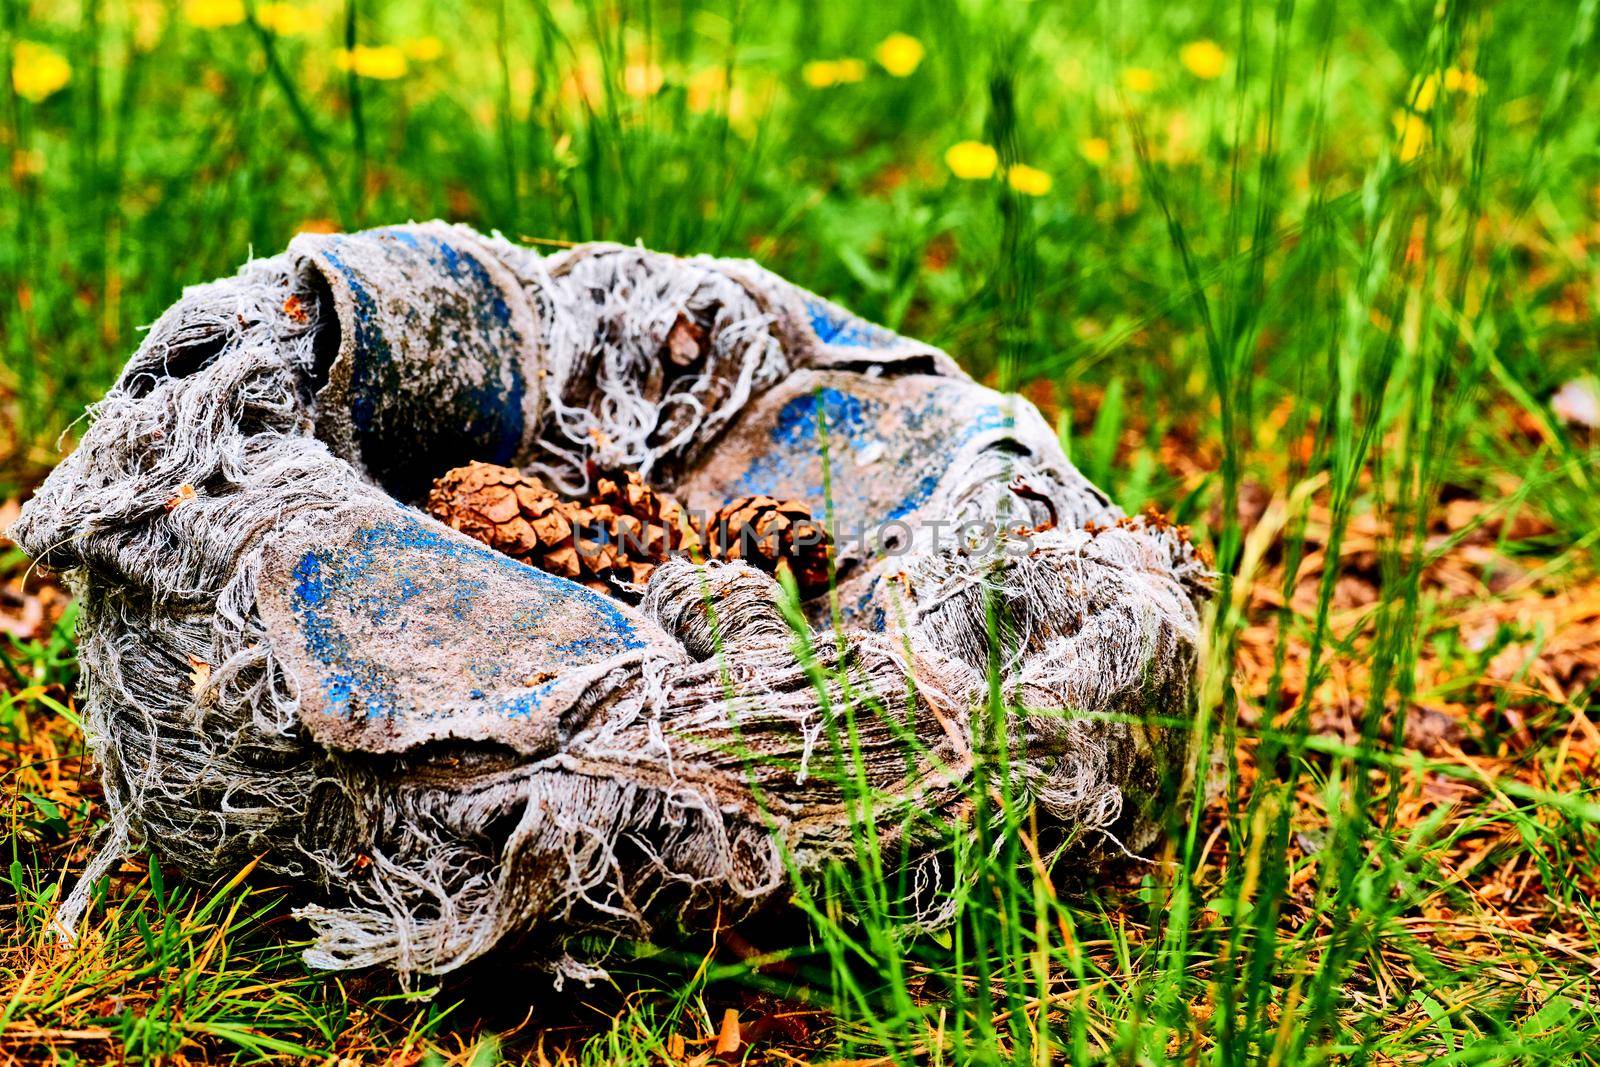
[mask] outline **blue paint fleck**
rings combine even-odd
[[[820,341],[827,344],[850,347],[882,348],[891,346],[900,338],[891,331],[853,315],[826,301],[814,297],[806,301],[805,306],[811,327]]]
[[[823,388],[814,393],[796,397],[788,402],[780,411],[771,437],[774,445],[791,446],[816,440],[819,423],[819,407],[830,435],[848,439],[857,437],[867,429],[867,418],[876,415],[882,405],[861,399],[834,388]]]
[[[552,681],[538,685],[499,703],[494,709],[497,713],[509,719],[527,718],[541,710],[544,700],[555,686],[556,682]]]
[[[875,632],[883,632],[886,627],[886,615],[882,607],[875,603],[874,598],[880,579],[872,582],[867,589],[860,594],[852,604],[841,605],[842,618],[847,622],[863,624],[866,628]]]
[[[890,522],[899,520],[921,508],[930,499],[938,484],[943,472],[925,474],[917,481],[909,493],[888,512],[885,521]]]
[[[320,560],[316,556],[308,554],[299,561],[294,572],[296,583],[296,597],[300,602],[309,606],[319,606],[326,600],[327,590],[322,580]]]

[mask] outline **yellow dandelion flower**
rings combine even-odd
[[[874,54],[879,64],[891,75],[897,77],[907,77],[917,69],[925,55],[925,48],[918,39],[902,32],[896,32],[885,38],[877,47]]]
[[[1124,68],[1120,76],[1121,84],[1127,91],[1142,94],[1154,91],[1158,84],[1158,78],[1154,71],[1147,68],[1137,67]]]
[[[183,9],[184,20],[192,26],[203,29],[221,28],[238,24],[245,20],[245,8],[243,0],[186,0]]]
[[[863,81],[867,74],[867,64],[863,60],[856,58],[844,58],[835,61],[835,77],[838,84],[853,83]]]
[[[1092,165],[1098,167],[1103,166],[1110,160],[1110,147],[1108,141],[1101,137],[1093,137],[1082,140],[1078,145],[1081,157]]]
[[[1413,112],[1403,109],[1394,113],[1393,122],[1397,137],[1396,151],[1400,162],[1411,162],[1428,149],[1431,139],[1431,130],[1426,120]]]
[[[400,48],[390,45],[372,46],[358,45],[352,49],[341,50],[336,57],[336,62],[340,70],[354,73],[359,76],[379,80],[392,80],[400,78],[406,73],[407,63],[405,55]]]
[[[660,90],[664,82],[664,75],[660,66],[650,62],[636,62],[628,65],[624,70],[623,85],[624,90],[629,96],[641,99],[653,96]]]
[[[866,65],[863,60],[851,58],[844,58],[836,60],[821,60],[809,62],[803,65],[801,75],[806,84],[813,88],[821,89],[863,80],[866,75]]]
[[[1007,181],[1011,188],[1021,194],[1033,197],[1040,197],[1046,195],[1052,187],[1053,181],[1048,173],[1028,165],[1019,163],[1011,166],[1006,173]]]
[[[405,55],[412,60],[425,63],[435,61],[443,55],[444,49],[443,43],[436,35],[425,35],[402,43],[401,48]]]
[[[267,31],[280,36],[302,36],[318,31],[325,25],[326,14],[323,9],[309,5],[274,2],[261,4],[255,11],[257,22]]]
[[[1471,96],[1482,96],[1485,90],[1484,82],[1473,72],[1453,66],[1445,70],[1443,77],[1444,87],[1451,92],[1461,92]]]
[[[1226,54],[1213,39],[1201,39],[1184,44],[1180,50],[1180,61],[1195,77],[1205,80],[1213,80],[1219,77],[1225,72],[1227,60]]]
[[[980,142],[968,140],[952,145],[945,154],[945,162],[955,177],[965,180],[983,180],[993,177],[998,167],[998,152],[991,146]]]
[[[61,54],[46,46],[27,41],[18,41],[13,54],[12,81],[17,95],[32,102],[42,101],[68,84],[71,78],[71,66]]]
[[[834,61],[822,60],[806,62],[802,67],[801,75],[804,82],[810,87],[819,89],[831,87],[837,83],[837,65]]]
[[[1419,113],[1427,113],[1435,104],[1440,86],[1440,79],[1438,73],[1431,73],[1426,76],[1413,79],[1407,93],[1405,102],[1406,106]]]

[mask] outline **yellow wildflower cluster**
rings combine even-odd
[[[907,77],[917,69],[925,55],[925,48],[918,39],[905,33],[897,32],[886,37],[877,47],[874,54],[878,62],[886,72],[895,77]]]
[[[1412,162],[1432,145],[1432,128],[1425,117],[1437,103],[1441,91],[1480,97],[1485,90],[1484,81],[1471,71],[1453,66],[1444,70],[1413,78],[1402,107],[1394,113],[1392,120],[1396,136],[1396,155],[1401,162]]]
[[[908,77],[918,68],[925,56],[924,46],[916,37],[897,31],[885,38],[874,50],[874,56],[881,67],[893,77]],[[859,82],[865,79],[868,72],[867,64],[859,58],[847,57],[838,59],[810,61],[801,68],[802,80],[810,87],[820,89]]]
[[[408,61],[429,62],[442,56],[444,48],[438,37],[427,35],[396,45],[361,45],[335,53],[338,69],[381,81],[399,79],[407,73]],[[281,37],[304,36],[323,30],[327,21],[327,9],[324,5],[269,0],[254,6],[254,19],[265,31]],[[184,20],[191,26],[202,29],[217,29],[236,25],[246,20],[247,12],[244,0],[184,0],[182,11]]]
[[[808,86],[819,89],[863,81],[867,72],[866,63],[858,58],[843,58],[835,60],[819,60],[806,63],[802,68],[802,78]]]
[[[1217,42],[1206,37],[1188,42],[1179,49],[1179,62],[1193,76],[1202,80],[1216,80],[1226,73],[1228,61],[1227,54]],[[1162,83],[1162,77],[1157,71],[1147,67],[1131,66],[1120,69],[1118,79],[1122,89],[1129,93],[1140,95],[1155,92]]]
[[[246,13],[243,0],[185,0],[183,7],[183,17],[186,22],[195,27],[205,29],[221,28],[238,24],[244,21]]]
[[[394,80],[404,76],[407,68],[406,56],[400,47],[390,45],[358,45],[351,49],[343,49],[336,55],[336,64],[340,70],[353,73],[359,76],[379,80]]]
[[[994,177],[1000,169],[1000,160],[995,148],[985,143],[968,140],[953,145],[945,152],[945,161],[954,176],[963,180],[987,180]],[[1024,195],[1036,197],[1046,195],[1053,187],[1053,179],[1047,172],[1026,164],[1016,163],[1005,170],[1006,181],[1013,190]]]
[[[32,102],[42,101],[68,84],[71,78],[71,66],[61,54],[46,46],[27,41],[19,41],[15,46],[12,63],[12,84],[17,95]]]
[[[1460,93],[1470,96],[1481,96],[1485,90],[1484,83],[1475,73],[1453,66],[1441,72],[1434,72],[1413,79],[1407,93],[1405,102],[1406,106],[1416,112],[1423,113],[1430,111],[1437,101],[1440,89],[1453,93]]]

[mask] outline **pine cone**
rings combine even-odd
[[[445,524],[513,558],[557,575],[595,585],[579,552],[576,534],[580,508],[562,498],[539,479],[512,468],[484,463],[473,463],[447,472],[434,482],[427,501],[427,511]]]
[[[516,559],[607,593],[632,598],[637,594],[626,586],[645,582],[656,566],[675,552],[698,552],[699,542],[680,504],[654,490],[635,472],[599,479],[594,496],[582,503],[563,499],[537,478],[508,467],[475,463],[448,472],[435,481],[426,504],[428,512],[448,525]]]
[[[739,560],[774,574],[790,571],[803,598],[813,595],[827,588],[831,540],[822,525],[814,520],[806,505],[797,501],[782,501],[769,496],[760,495],[739,498],[723,506],[710,520],[706,538],[712,559]]]
[[[620,475],[599,477],[589,509],[609,508],[608,522],[621,558],[633,583],[642,584],[660,563],[677,553],[698,554],[700,547],[699,539],[682,506],[673,498],[655,490],[634,470]]]

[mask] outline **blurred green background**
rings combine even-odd
[[[1273,3],[901,3],[837,4],[490,2],[300,4],[210,0],[4,0],[4,147],[9,166],[0,211],[0,295],[13,484],[53,461],[57,437],[106,386],[148,322],[188,284],[230,272],[249,255],[279,252],[295,232],[443,216],[534,243],[612,239],[674,252],[748,255],[871,318],[946,346],[980,375],[1116,386],[1119,408],[1144,409],[1153,442],[1173,419],[1215,406],[1217,382],[1207,382],[1204,316],[1187,287],[1185,252],[1207,286],[1250,284],[1233,311],[1256,349],[1242,361],[1261,412],[1300,388],[1304,364],[1325,365],[1330,292],[1361,266],[1355,245],[1385,225],[1390,241],[1426,240],[1430,255],[1453,255],[1468,199],[1508,252],[1529,244],[1549,287],[1585,276],[1595,204],[1595,85],[1570,63],[1593,59],[1583,27],[1593,4]],[[1534,397],[1550,392],[1569,349],[1592,350],[1593,326],[1536,303],[1499,355]],[[1150,465],[1119,473],[1078,451],[1132,505],[1173,491]]]

